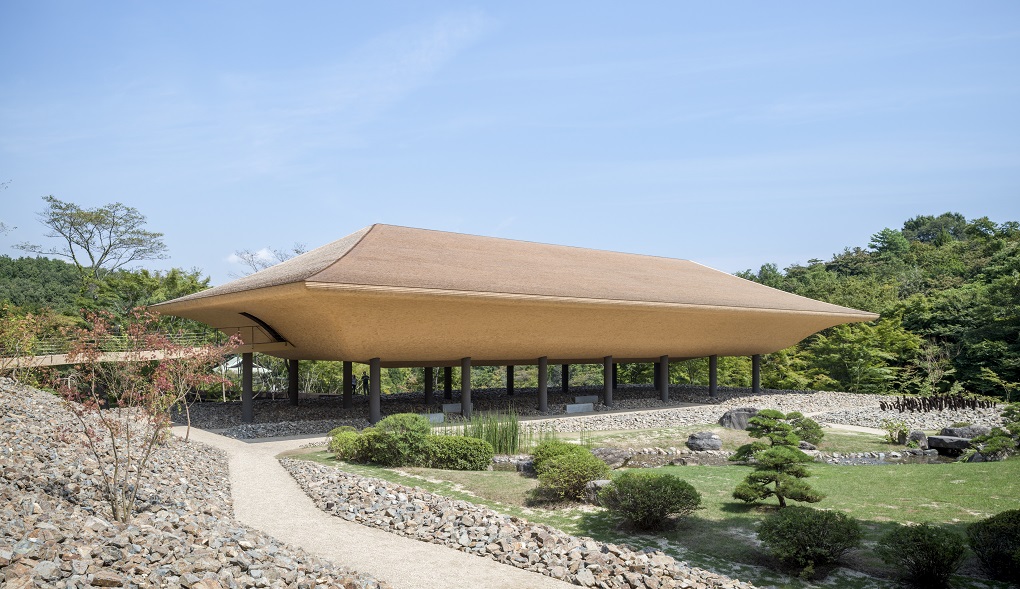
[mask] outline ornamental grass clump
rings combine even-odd
[[[465,436],[479,439],[488,442],[497,454],[514,454],[518,452],[520,444],[521,430],[518,416],[512,408],[505,414],[497,412],[482,414],[475,414],[465,426],[463,432]]]
[[[763,520],[758,531],[758,538],[773,557],[785,566],[798,569],[802,578],[813,578],[818,573],[817,568],[836,564],[845,553],[859,545],[863,536],[861,526],[855,519],[841,512],[826,511],[800,506],[793,506],[778,511]]]
[[[885,535],[879,540],[877,551],[883,561],[896,567],[903,579],[914,586],[935,589],[949,587],[951,577],[961,565],[965,557],[966,543],[960,535],[945,528],[925,523],[914,526],[900,526]]]
[[[638,472],[627,472],[615,479],[598,494],[599,502],[611,512],[633,527],[642,530],[655,530],[668,527],[673,517],[687,517],[700,507],[701,495],[694,487],[684,480],[669,474]]]

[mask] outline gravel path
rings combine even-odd
[[[518,589],[523,588],[549,589],[570,587],[568,583],[440,546],[417,541],[333,517],[318,509],[276,458],[277,454],[300,447],[300,440],[246,443],[192,428],[192,438],[225,451],[228,460],[235,516],[238,520],[321,557],[368,573],[398,589],[463,589],[467,587]]]

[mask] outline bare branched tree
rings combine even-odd
[[[304,253],[308,250],[305,244],[295,242],[289,250],[285,250],[273,248],[266,248],[256,251],[248,249],[234,251],[234,255],[245,267],[246,271],[239,275],[233,274],[235,276],[240,276],[249,275],[255,273]]]
[[[3,235],[16,228],[15,227],[7,225],[0,220],[0,235]],[[6,190],[11,181],[9,180],[5,182],[0,182],[0,190]]]
[[[84,209],[72,203],[62,201],[51,195],[43,198],[48,208],[39,214],[40,222],[49,228],[46,237],[58,239],[62,242],[59,246],[43,246],[26,242],[16,245],[17,249],[40,255],[61,257],[70,260],[75,266],[82,280],[84,290],[90,290],[112,272],[138,261],[166,258],[166,246],[162,240],[163,234],[144,229],[147,218],[136,209],[117,202],[96,208]]]

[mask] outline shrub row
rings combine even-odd
[[[364,429],[360,433],[349,427],[338,428],[330,432],[329,450],[335,453],[338,458],[354,462],[374,463],[386,466],[418,466],[454,470],[486,470],[491,463],[495,451],[488,442],[476,438],[457,436],[439,436],[430,434],[431,426],[425,417],[415,414],[397,414],[386,417],[374,427]]]
[[[757,536],[773,556],[785,565],[798,568],[803,577],[815,576],[816,567],[833,565],[849,550],[860,545],[862,535],[859,522],[842,513],[795,506],[782,509],[762,521]],[[947,528],[929,524],[898,526],[879,540],[877,552],[886,563],[893,565],[904,579],[915,586],[929,588],[948,587],[952,576],[964,561],[967,543],[960,535]],[[967,535],[970,547],[990,577],[1020,584],[1020,510],[1010,510],[968,526]]]

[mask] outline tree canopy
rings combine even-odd
[[[1007,397],[1016,392],[1020,378],[1020,224],[1013,221],[998,224],[985,217],[969,220],[958,213],[949,212],[936,216],[922,215],[907,220],[900,229],[885,228],[871,236],[868,248],[848,248],[827,261],[813,260],[806,265],[795,264],[781,271],[773,264],[765,264],[757,271],[748,270],[737,275],[789,292],[878,313],[883,317],[876,323],[837,326],[807,339],[788,352],[806,380],[823,388],[867,392],[937,393],[954,389]]]
[[[51,195],[42,198],[48,207],[39,214],[40,221],[48,228],[46,237],[58,240],[59,246],[45,246],[24,242],[14,246],[24,251],[44,256],[54,256],[70,260],[78,272],[84,290],[91,290],[111,273],[140,261],[166,258],[166,246],[162,240],[163,234],[146,230],[146,217],[136,209],[117,202],[94,208],[83,208],[73,203],[62,201]]]

